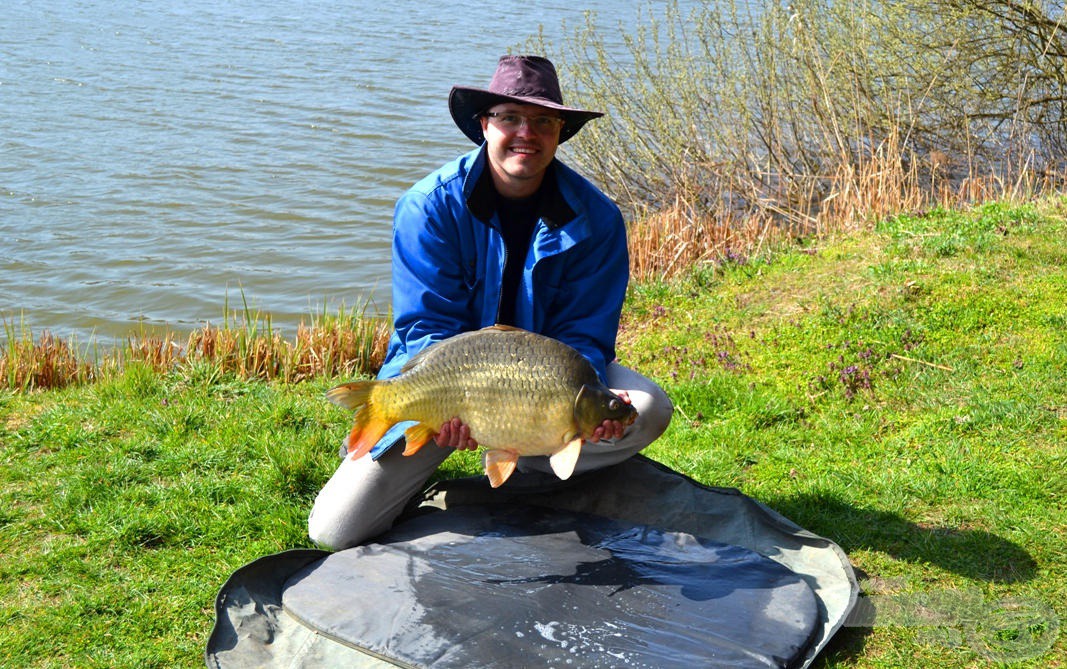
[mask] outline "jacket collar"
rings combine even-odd
[[[467,192],[466,201],[469,210],[476,218],[485,223],[491,221],[496,211],[498,194],[492,182],[491,173],[487,166],[488,161],[486,145],[484,143],[479,151],[475,164],[468,176],[465,188]],[[554,230],[567,224],[577,216],[577,212],[567,202],[560,189],[558,164],[558,159],[554,159],[547,169],[542,187],[543,192],[540,201],[539,217],[550,229]]]

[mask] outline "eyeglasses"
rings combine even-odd
[[[537,134],[547,134],[560,129],[564,123],[564,119],[560,117],[544,115],[529,116],[513,112],[485,112],[483,115],[493,120],[498,127],[506,131],[517,131],[524,122]]]

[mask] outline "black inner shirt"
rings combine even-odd
[[[506,250],[506,260],[503,273],[500,305],[497,319],[500,324],[515,325],[515,308],[517,296],[532,235],[538,221],[542,188],[532,196],[520,199],[510,199],[498,196],[496,206]]]

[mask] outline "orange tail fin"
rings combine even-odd
[[[373,390],[378,382],[372,381],[358,381],[338,386],[327,392],[327,398],[332,402],[347,409],[357,409],[352,430],[348,439],[349,458],[356,459],[368,453],[393,423],[381,413],[378,406],[372,401]]]
[[[366,405],[356,413],[354,425],[348,439],[348,454],[351,459],[357,459],[367,454],[386,432],[391,427],[392,423],[374,411],[374,405]]]
[[[373,389],[376,384],[376,381],[356,381],[337,386],[326,392],[326,396],[329,401],[337,405],[350,410],[354,410],[367,403],[370,399]]]

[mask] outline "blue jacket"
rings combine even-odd
[[[423,178],[399,199],[394,214],[392,297],[395,330],[379,378],[393,378],[410,357],[429,345],[456,334],[496,324],[506,252],[504,248],[484,145]],[[554,178],[559,197],[547,198],[535,228],[516,303],[515,325],[565,342],[583,354],[604,379],[606,364],[615,358],[615,341],[629,274],[629,263],[625,227],[619,208],[587,180],[557,160],[550,167],[545,179]]]

